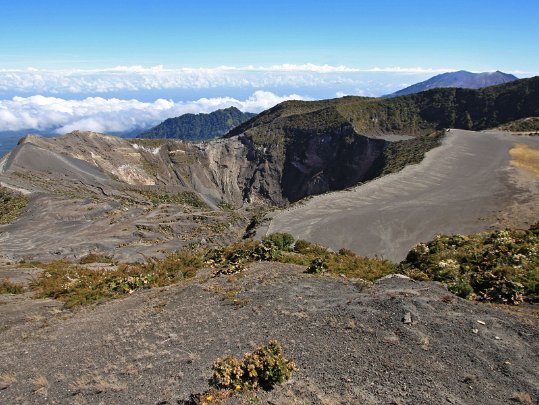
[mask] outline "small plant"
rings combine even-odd
[[[319,274],[327,271],[328,267],[328,266],[325,260],[321,258],[314,258],[308,267],[306,271],[307,273],[314,274]]]
[[[215,275],[224,274],[233,274],[244,270],[248,264],[257,261],[275,261],[279,260],[281,253],[280,249],[271,241],[249,241],[232,245],[225,248],[214,249],[209,251],[206,255],[205,263],[210,266],[217,268]]]
[[[212,365],[213,375],[210,381],[210,385],[216,388],[223,389],[237,390],[262,388],[266,390],[270,390],[276,385],[287,381],[296,367],[294,362],[285,358],[281,344],[277,340],[272,340],[267,345],[257,347],[254,352],[245,354],[242,360],[232,356],[228,356],[223,359],[219,359]]]
[[[309,249],[313,244],[312,243],[305,240],[299,239],[301,240],[297,240],[294,246],[294,251],[298,253],[307,253]]]
[[[129,276],[121,278],[115,278],[109,283],[109,287],[111,291],[122,293],[127,293],[129,294],[138,289],[149,288],[155,280],[155,276],[151,274],[139,274],[137,275]]]
[[[16,284],[6,279],[4,279],[0,284],[0,294],[19,294],[23,292],[24,290],[23,286],[19,284]]]

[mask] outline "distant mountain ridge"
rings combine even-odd
[[[225,109],[221,109],[208,114],[203,113],[197,114],[185,114],[178,117],[168,119],[156,126],[144,132],[137,136],[139,138],[159,138],[176,139],[192,141],[201,141],[211,139],[225,134],[232,129],[237,126],[256,116],[256,114],[247,112],[243,112],[235,107],[230,107]]]
[[[291,202],[297,201],[307,196],[343,189],[395,170],[395,165],[399,160],[407,162],[420,161],[424,152],[436,144],[433,134],[445,128],[482,130],[524,118],[539,116],[539,76],[480,89],[440,88],[399,97],[385,98],[372,98],[352,96],[320,101],[286,101],[260,114],[229,132],[226,137],[240,136],[246,144],[253,145],[254,159],[258,159],[264,178],[257,190],[260,194],[266,193],[272,201],[285,200]],[[416,138],[392,143],[384,139],[389,133],[394,141],[402,134]],[[275,190],[282,194],[275,195]]]
[[[461,71],[444,73],[433,77],[425,81],[420,82],[388,95],[388,97],[393,97],[406,95],[420,92],[436,88],[456,87],[460,88],[477,89],[507,83],[518,79],[516,76],[498,71],[493,72],[474,73],[462,70]]]

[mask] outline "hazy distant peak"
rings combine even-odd
[[[511,74],[504,73],[498,70],[494,72],[473,73],[463,70],[459,71],[444,73],[434,76],[427,80],[410,86],[389,95],[390,96],[400,96],[419,92],[437,88],[454,87],[476,89],[510,82],[519,79]]]

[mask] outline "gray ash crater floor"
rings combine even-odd
[[[287,404],[295,403],[332,404],[374,403],[429,404],[501,404],[510,402],[515,393],[525,393],[535,400],[539,398],[537,318],[507,312],[492,306],[465,301],[452,296],[440,284],[417,282],[404,278],[383,279],[371,287],[361,287],[360,283],[342,278],[305,275],[303,267],[276,263],[257,263],[239,275],[210,278],[202,271],[197,278],[184,284],[138,292],[126,298],[72,312],[61,310],[50,300],[35,301],[26,296],[1,297],[0,314],[11,313],[10,324],[0,329],[0,376],[4,382],[0,390],[0,403],[75,403],[140,404],[173,403],[207,389],[213,360],[228,354],[239,355],[270,339],[277,339],[283,343],[287,355],[295,360],[299,368],[290,381],[272,391],[258,393],[260,403]],[[13,310],[33,302],[32,312],[20,313],[18,319]],[[230,300],[230,291],[235,291],[238,302]],[[402,322],[408,312],[412,324]],[[241,403],[242,398],[235,398],[228,403]]]
[[[385,176],[350,190],[325,194],[313,198],[274,215],[267,232],[288,232],[299,238],[320,243],[335,249],[344,247],[366,256],[377,255],[395,261],[403,260],[412,246],[421,241],[429,241],[435,234],[446,233],[468,234],[488,229],[509,226],[526,228],[539,219],[539,179],[525,170],[512,166],[509,152],[517,143],[539,148],[539,137],[516,136],[497,131],[487,132],[478,132],[451,130],[445,138],[442,145],[428,152],[420,164],[408,166],[398,173]]]

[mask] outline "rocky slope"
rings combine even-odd
[[[420,92],[436,88],[456,87],[461,88],[475,89],[507,83],[518,79],[516,76],[498,71],[493,72],[474,73],[462,70],[461,71],[444,73],[433,77],[427,80],[410,86],[389,95],[389,97],[393,97],[406,95]]]
[[[236,139],[205,145],[196,145],[179,141],[156,142],[132,141],[99,134],[78,132],[57,138],[25,137],[16,148],[0,161],[0,185],[15,191],[25,193],[30,200],[20,219],[0,227],[3,254],[20,258],[39,256],[47,259],[66,256],[77,257],[92,251],[106,252],[128,260],[140,260],[142,256],[193,244],[231,241],[239,237],[250,214],[240,211],[236,213],[219,205],[224,202],[226,206],[240,208],[244,203],[244,191],[238,180],[253,170],[244,160],[247,152],[244,145]]]
[[[0,403],[113,403],[170,404],[189,399],[190,395],[207,390],[212,361],[229,353],[238,356],[271,339],[278,339],[284,346],[286,356],[294,359],[299,368],[288,382],[268,392],[240,393],[229,400],[229,404],[255,403],[272,404],[337,404],[370,403],[428,404],[437,403],[470,404],[534,403],[539,397],[538,374],[536,364],[538,335],[537,320],[528,307],[510,312],[490,305],[474,303],[455,297],[439,284],[431,282],[417,282],[401,277],[382,279],[369,288],[358,280],[303,274],[304,267],[274,263],[256,263],[240,275],[209,278],[202,270],[195,280],[165,288],[136,292],[127,298],[73,312],[64,310],[53,300],[32,300],[26,295],[0,296],[3,323],[0,329]],[[4,272],[11,271],[4,262]]]

